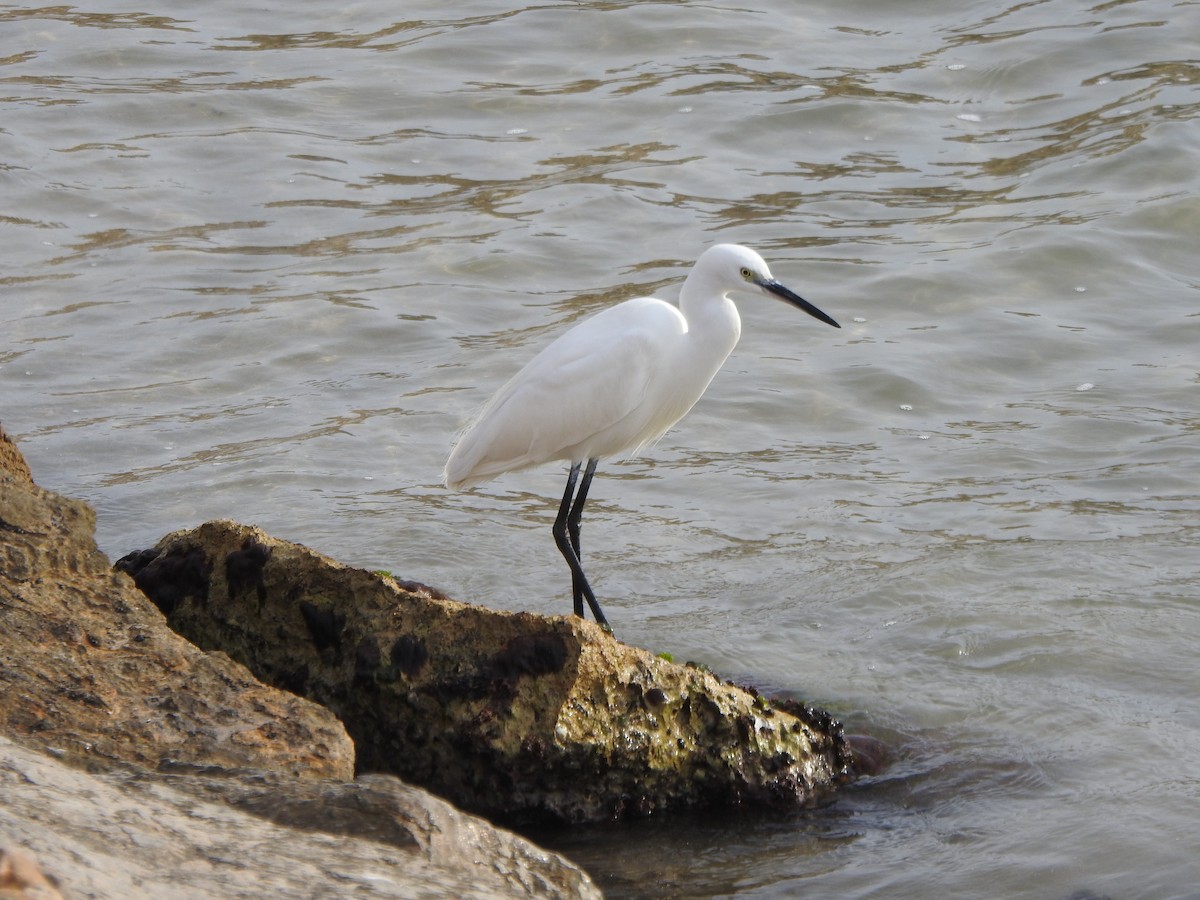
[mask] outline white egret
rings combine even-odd
[[[728,295],[735,290],[778,297],[831,326],[840,327],[835,320],[775,280],[763,259],[753,249],[722,243],[703,252],[683,284],[678,307],[654,298],[632,299],[613,306],[576,325],[546,347],[499,390],[460,437],[445,464],[444,481],[452,489],[471,488],[503,474],[558,459],[570,465],[567,483],[552,532],[558,547],[571,569],[575,615],[583,616],[585,599],[599,625],[609,626],[581,566],[580,520],[598,460],[615,456],[631,456],[658,439],[693,407],[736,345],[742,329],[738,312]]]

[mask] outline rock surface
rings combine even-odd
[[[15,845],[9,846],[0,843],[0,900],[62,900],[62,896],[57,887],[42,871],[34,856],[23,848]]]
[[[87,773],[0,737],[0,847],[18,839],[60,883],[67,897],[138,898],[221,898],[225,900],[351,896],[414,898],[600,897],[582,871],[518,838],[387,776],[353,782],[301,781],[263,774],[222,777],[195,775],[168,777],[142,772]],[[22,866],[10,880],[13,897],[53,899],[59,895],[24,854],[17,853]]]
[[[454,601],[420,585],[340,564],[309,549],[233,522],[213,522],[165,537],[153,550],[132,554],[119,563],[158,604],[174,628],[203,648],[224,650],[263,680],[312,699],[334,711],[356,741],[359,772],[389,772],[427,788],[468,809],[511,824],[546,820],[597,821],[683,808],[755,804],[789,808],[819,803],[848,775],[851,756],[838,724],[826,714],[801,708],[794,716],[697,668],[677,665],[619,642],[595,625],[578,618],[499,612]]]
[[[354,748],[341,723],[324,707],[259,683],[243,666],[220,653],[205,653],[169,629],[158,609],[122,575],[116,575],[94,541],[94,512],[85,504],[38,488],[17,449],[0,433],[0,712],[0,732],[88,763],[129,762],[153,768],[168,760],[225,766],[272,769],[302,778],[353,778]]]
[[[351,779],[355,750],[340,722],[322,706],[263,684],[222,652],[206,653],[169,630],[162,613],[97,551],[90,507],[36,487],[23,457],[0,429],[0,899],[69,897],[324,897],[345,895],[391,897],[600,897],[587,876],[569,862],[386,775]]]

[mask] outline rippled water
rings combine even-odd
[[[156,7],[0,5],[0,420],[20,442],[42,484],[95,504],[102,547],[113,557],[210,518],[236,517],[358,565],[384,567],[493,606],[566,613],[569,580],[547,532],[564,473],[553,468],[509,476],[467,495],[440,488],[440,469],[456,428],[518,365],[572,321],[628,296],[674,293],[695,256],[718,239],[756,246],[782,280],[844,323],[840,333],[766,300],[743,300],[743,341],[700,405],[642,459],[602,467],[585,536],[590,573],[620,638],[820,702],[897,749],[892,769],[847,791],[834,807],[801,817],[652,822],[556,837],[615,896],[1200,896],[1200,724],[1196,648],[1200,625],[1200,261],[1198,3],[1155,0],[1078,3],[697,2],[310,4],[277,8],[160,2]]]

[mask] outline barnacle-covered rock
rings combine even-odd
[[[255,528],[225,520],[166,536],[153,550],[130,555],[122,564],[167,614],[171,625],[203,648],[225,651],[265,681],[319,702],[337,714],[357,744],[359,771],[389,772],[432,790],[457,804],[505,822],[605,820],[665,810],[747,804],[799,807],[821,802],[849,772],[850,756],[838,723],[818,711],[787,712],[696,667],[678,665],[618,641],[599,627],[582,619],[496,611],[453,600],[423,585],[340,564],[306,547],[274,538]]]

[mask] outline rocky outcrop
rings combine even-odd
[[[820,803],[851,774],[852,755],[837,723],[820,710],[771,702],[694,666],[680,666],[623,643],[583,619],[498,612],[454,601],[421,584],[347,566],[243,524],[216,522],[165,537],[156,547],[127,556],[116,573],[95,545],[91,508],[37,487],[22,456],[0,431],[0,886],[17,897],[90,896],[325,896],[347,892],[375,896],[599,896],[586,875],[568,862],[396,778],[429,788],[455,804],[504,822],[584,822],[694,808],[754,805],[794,808]]]
[[[388,775],[354,779],[354,748],[342,724],[329,709],[263,683],[221,651],[205,652],[170,630],[161,611],[96,549],[91,508],[35,486],[21,454],[0,429],[0,897],[52,900],[59,895],[105,898],[204,896],[230,898],[354,896],[599,897],[586,875],[567,861]]]
[[[516,837],[388,776],[350,782],[299,780],[266,774],[165,776],[135,771],[90,774],[0,737],[0,848],[0,897],[55,900],[58,886],[67,897],[130,898],[210,897],[225,900],[353,896],[391,898],[437,897],[496,898],[525,896],[599,898],[599,893],[580,870]],[[47,879],[27,851],[10,843],[18,837],[54,881]],[[6,886],[4,858],[12,863]]]
[[[94,512],[86,505],[35,486],[16,448],[0,434],[0,578],[0,732],[90,764],[127,762],[153,768],[167,762],[269,769],[302,778],[353,778],[354,748],[341,723],[324,707],[260,683],[241,665],[222,653],[206,653],[171,631],[157,608],[123,576],[115,573],[94,542]]]
[[[153,550],[132,554],[120,563],[167,615],[172,626],[201,647],[226,652],[267,682],[298,693],[334,710],[356,741],[359,771],[389,772],[432,790],[462,807],[505,822],[602,820],[686,808],[755,804],[791,808],[820,803],[849,773],[850,755],[838,724],[819,711],[798,708],[789,713],[700,669],[675,664],[621,643],[592,623],[576,618],[499,612],[454,601],[424,586],[344,565],[309,549],[233,522],[213,522],[165,537]]]

